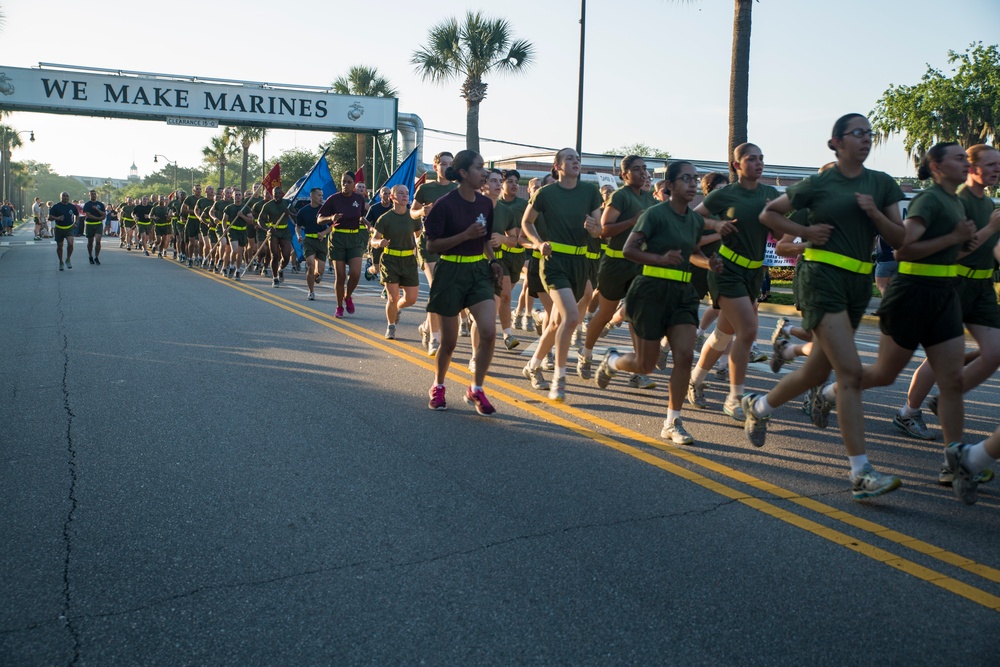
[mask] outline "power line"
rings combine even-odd
[[[495,143],[528,148],[547,151],[555,151],[560,150],[555,148],[507,141],[480,137],[480,140],[484,142]],[[431,132],[444,135],[465,138],[467,134],[434,129],[430,128],[425,128],[425,132]]]

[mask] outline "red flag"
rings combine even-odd
[[[427,172],[425,172],[414,182],[414,191],[421,185],[425,183],[427,178]]]
[[[269,192],[273,192],[274,187],[281,187],[280,162],[277,162],[264,178],[260,184]]]
[[[354,177],[355,183],[363,183],[365,182],[364,178],[363,167],[362,167],[357,170]]]

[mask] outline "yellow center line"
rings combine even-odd
[[[1000,598],[931,569],[728,486],[556,414],[553,410],[563,412],[588,424],[599,426],[621,437],[632,439],[693,464],[823,515],[829,519],[843,523],[991,581],[1000,583],[1000,571],[928,543],[754,477],[748,474],[631,430],[568,405],[548,402],[544,408],[537,405],[540,397],[501,379],[491,378],[490,396],[550,423],[557,425],[794,526],[935,585],[990,609],[1000,611]],[[200,275],[379,349],[431,371],[435,369],[434,364],[420,357],[413,347],[384,343],[377,334],[363,327],[333,317],[320,311],[289,301],[258,288],[233,282],[221,277],[196,271]],[[459,364],[448,370],[470,375]]]

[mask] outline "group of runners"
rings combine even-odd
[[[907,434],[927,438],[921,409],[935,382],[939,391],[926,404],[940,418],[945,444],[938,480],[968,504],[976,502],[978,485],[993,478],[992,462],[1000,456],[1000,429],[982,443],[963,444],[963,394],[993,375],[1000,363],[1000,313],[992,281],[1000,235],[1000,216],[985,191],[1000,179],[1000,153],[995,148],[941,143],[928,150],[918,176],[934,183],[911,202],[905,222],[898,204],[905,197],[894,178],[863,167],[872,146],[872,127],[862,114],[849,114],[837,120],[827,144],[837,158],[821,172],[787,188],[784,194],[761,182],[764,160],[759,145],[738,145],[732,157],[735,183],[718,174],[700,178],[691,162],[670,162],[664,180],[653,186],[642,158],[628,155],[621,162],[622,187],[603,198],[595,185],[580,181],[580,156],[570,147],[556,153],[550,182],[532,181],[527,202],[516,203],[506,179],[516,186],[520,174],[487,169],[480,155],[470,151],[436,156],[437,182],[418,188],[410,212],[423,220],[411,268],[423,265],[430,283],[428,318],[419,329],[437,365],[428,407],[446,409],[444,381],[465,317],[472,321],[474,378],[464,398],[484,416],[496,412],[482,389],[495,346],[497,318],[508,350],[517,345],[509,325],[531,311],[530,299],[538,298],[544,306],[538,346],[522,372],[533,388],[548,391],[549,400],[565,402],[570,348],[587,313],[596,307],[577,355],[577,377],[607,388],[621,371],[640,378],[671,360],[667,413],[660,436],[680,445],[694,442],[680,418],[685,399],[695,409],[706,409],[705,378],[719,359],[727,354],[729,388],[720,409],[743,426],[749,444],[765,447],[768,424],[777,407],[806,394],[805,408],[815,426],[824,429],[835,406],[847,456],[853,498],[878,497],[902,486],[899,477],[877,471],[866,454],[862,390],[894,382],[921,345],[927,359],[913,376],[907,401],[892,420]],[[772,335],[774,372],[799,355],[806,360],[766,394],[745,391],[745,377],[758,331],[757,302],[765,269],[763,262],[768,233],[780,238],[779,253],[798,256],[794,290],[803,317],[799,327],[782,318]],[[876,363],[863,365],[854,338],[872,294],[872,248],[877,235],[896,248],[900,274],[890,281],[879,309],[881,336]],[[615,317],[628,321],[634,351],[624,354],[610,347],[593,370],[593,347]],[[718,321],[695,358],[696,346],[711,318],[699,318],[699,301],[708,296]],[[509,285],[517,281],[525,265],[525,284],[518,307],[508,311]],[[978,340],[979,350],[965,352],[965,327]],[[399,237],[411,245],[416,226],[401,225]],[[706,197],[692,209],[700,183]],[[544,376],[550,350],[552,379]]]
[[[580,156],[571,147],[557,151],[550,175],[528,181],[528,200],[517,197],[521,174],[488,168],[475,151],[436,154],[433,177],[411,193],[405,185],[381,189],[373,204],[350,172],[342,174],[340,191],[328,197],[317,187],[301,207],[289,207],[281,191],[212,189],[125,202],[118,211],[122,225],[121,246],[164,257],[172,247],[175,259],[239,280],[245,267],[258,268],[278,287],[292,258],[292,234],[302,243],[309,300],[326,272],[335,273],[336,318],[355,313],[353,298],[367,250],[385,288],[386,339],[394,339],[401,312],[416,303],[421,269],[431,289],[418,329],[423,347],[436,360],[428,407],[446,410],[445,380],[460,335],[471,335],[473,379],[463,398],[483,416],[496,413],[483,388],[498,337],[509,351],[520,345],[515,329],[537,332],[537,347],[521,372],[527,382],[556,402],[566,401],[571,349],[576,345],[576,376],[606,389],[624,372],[631,388],[648,388],[649,374],[670,364],[667,411],[660,436],[678,445],[695,442],[682,422],[682,407],[707,410],[706,377],[722,359],[729,386],[720,410],[742,424],[749,444],[765,447],[768,424],[777,407],[806,394],[804,408],[814,425],[824,429],[835,406],[846,451],[853,498],[880,496],[901,487],[900,478],[875,470],[866,451],[861,391],[894,382],[920,345],[927,357],[913,377],[907,399],[892,421],[908,435],[933,439],[923,420],[924,399],[940,420],[946,445],[938,480],[968,504],[976,502],[978,484],[992,480],[992,462],[1000,456],[1000,430],[982,443],[964,445],[963,394],[993,375],[1000,363],[1000,312],[993,284],[1000,219],[985,191],[1000,180],[1000,152],[990,147],[940,143],[929,150],[918,174],[934,183],[912,201],[904,222],[898,204],[905,195],[892,177],[863,167],[873,142],[870,124],[862,114],[847,114],[836,121],[828,143],[836,161],[781,193],[762,182],[764,159],[760,146],[748,143],[736,147],[730,163],[738,178],[731,184],[723,174],[700,175],[689,161],[671,161],[662,180],[654,184],[643,158],[627,155],[621,162],[622,187],[607,193],[580,179]],[[768,233],[779,239],[778,254],[798,256],[793,287],[803,319],[798,327],[783,318],[773,332],[771,366],[775,372],[798,355],[806,360],[766,394],[744,390],[748,364],[757,360],[758,308]],[[871,298],[873,243],[877,235],[894,247],[900,273],[889,284],[879,309],[881,336],[877,362],[863,366],[853,338]],[[628,324],[633,350],[625,354],[610,346],[597,364],[593,354],[599,338],[622,321]],[[87,231],[91,263],[99,263],[101,206],[92,191]],[[62,271],[62,207],[52,206]],[[966,326],[979,344],[977,351],[965,352]],[[698,305],[707,296],[713,305],[700,318]],[[518,301],[512,302],[513,285],[523,280]],[[692,208],[700,187],[705,197]]]

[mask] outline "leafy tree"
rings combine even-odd
[[[13,150],[22,147],[23,143],[17,130],[7,125],[0,125],[0,160],[2,160],[2,168],[0,168],[0,177],[2,181],[0,189],[0,198],[9,200],[11,191],[11,160]]]
[[[347,75],[339,77],[333,84],[334,93],[345,95],[353,95],[373,97],[396,97],[398,93],[387,79],[378,73],[377,68],[371,68],[364,66],[352,66]],[[356,151],[355,169],[368,163],[367,154],[368,139],[372,134],[359,133],[355,135]],[[372,172],[366,170],[366,174]]]
[[[302,148],[292,148],[281,152],[275,160],[281,164],[282,184],[286,191],[301,177],[305,175],[317,160],[323,150],[313,151]]]
[[[1000,50],[997,45],[984,46],[981,42],[971,43],[964,53],[948,51],[948,63],[957,65],[951,78],[929,66],[920,83],[913,85],[892,85],[883,93],[871,115],[876,144],[886,141],[893,135],[902,134],[905,149],[916,165],[933,144],[942,141],[955,141],[966,147],[979,143],[987,143],[999,148],[998,127],[1000,123]]]
[[[479,106],[486,96],[488,84],[482,78],[491,73],[508,74],[522,73],[533,63],[534,46],[525,40],[513,40],[511,27],[506,20],[484,16],[481,12],[468,12],[461,24],[453,17],[431,28],[426,46],[414,52],[411,61],[416,71],[424,80],[436,83],[444,83],[454,79],[462,79],[460,96],[467,101],[467,148],[478,152],[480,147],[479,128]]]
[[[359,165],[355,161],[354,135],[341,133],[334,133],[331,137],[330,147],[327,153],[327,160],[332,174],[339,187],[339,177],[343,172],[348,171],[354,173]],[[375,173],[374,156],[369,156],[363,164],[366,183],[370,189],[388,178],[389,173]],[[384,135],[379,137],[379,152],[384,156],[391,155],[391,137]]]
[[[226,130],[242,150],[242,164],[240,186],[241,191],[246,191],[247,188],[250,170],[250,155],[249,150],[252,145],[262,140],[266,134],[266,128],[252,127],[227,127]]]
[[[642,157],[648,157],[665,160],[669,160],[671,156],[669,152],[659,149],[650,147],[647,144],[641,143],[630,144],[615,148],[605,151],[605,155],[617,156],[636,155]]]
[[[219,187],[224,188],[226,184],[225,179],[225,171],[229,160],[236,157],[238,149],[232,140],[231,134],[224,130],[218,137],[212,137],[208,146],[203,147],[202,152],[203,156],[203,163],[207,166],[218,166]]]

